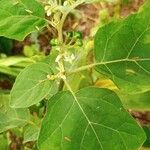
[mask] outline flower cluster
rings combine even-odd
[[[51,14],[55,12],[55,10],[56,12],[58,8],[56,7],[58,7],[57,3],[52,3],[50,0],[47,5],[46,4],[45,9],[47,16],[51,16]]]
[[[59,54],[56,58],[55,62],[58,63],[58,67],[56,69],[60,72],[57,74],[57,78],[59,78],[65,80],[66,80],[66,77],[64,73],[65,72],[63,64],[61,63],[61,59],[64,59],[65,63],[66,62],[72,63],[73,61],[74,59],[75,61],[75,56],[72,52],[71,54],[67,52],[63,53],[65,54]]]
[[[57,62],[58,63],[63,57],[65,62],[69,62],[71,65],[72,63],[75,59],[75,56],[72,52],[71,54],[66,52],[63,54],[59,54],[56,58],[55,62]]]
[[[53,1],[49,0],[45,7],[45,9],[47,16],[51,16],[52,14],[57,12],[58,11],[62,12],[63,8],[63,7],[67,7],[71,6],[74,2],[74,0],[66,0],[62,3],[64,4],[60,4],[56,2],[51,2]]]

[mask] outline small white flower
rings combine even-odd
[[[54,48],[58,51],[60,51],[60,47],[59,48],[58,46]]]
[[[72,61],[73,60],[75,60],[75,55],[73,53],[71,56]]]
[[[61,78],[64,80],[66,80],[66,76],[65,75],[61,75]]]
[[[50,7],[51,6],[46,6],[44,8],[46,12]]]
[[[47,79],[51,80],[55,80],[56,79],[56,75],[47,75]]]
[[[49,75],[47,75],[47,78],[50,79],[52,77]]]
[[[64,80],[66,80],[66,76],[62,73],[59,73],[58,77]]]
[[[63,6],[68,6],[69,4],[68,0],[67,2],[66,0],[63,4]]]
[[[72,63],[75,58],[74,54],[70,54],[72,55],[66,55],[64,60],[67,62]]]
[[[48,17],[51,16],[52,13],[50,9],[47,11],[47,15]]]
[[[58,55],[55,60],[56,63],[58,63],[62,57],[62,55]]]
[[[44,7],[44,8],[46,12],[47,16],[51,16],[52,12],[52,10],[51,6],[48,5]]]

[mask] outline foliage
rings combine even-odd
[[[149,48],[150,44],[149,40],[149,30],[150,28],[149,23],[146,19],[150,14],[148,10],[150,6],[146,6],[143,11],[137,14],[129,16],[125,21],[121,21],[113,22],[100,29],[97,33],[95,40],[95,53],[96,61],[101,64],[97,67],[97,71],[101,72],[111,78],[114,83],[121,89],[125,92],[132,93],[136,93],[145,92],[150,90],[149,66],[147,65],[149,62],[149,54],[150,56]]]
[[[63,27],[68,14],[78,6],[84,3],[92,3],[96,1],[75,0],[55,1],[17,0],[0,0],[0,35],[11,39],[22,40],[31,32],[40,31],[46,27],[49,29],[54,28],[57,32],[57,38],[52,39],[50,43],[52,47],[52,51],[49,56],[42,56],[36,60],[32,58],[18,58],[14,57],[0,60],[0,68],[1,72],[17,77],[10,94],[11,95],[2,93],[0,99],[0,133],[9,129],[18,127],[23,129],[24,138],[24,142],[37,141],[37,148],[40,150],[54,150],[58,149],[71,150],[82,150],[86,149],[91,150],[95,149],[100,150],[138,150],[144,142],[146,137],[143,130],[127,111],[126,108],[130,109],[132,108],[141,109],[149,107],[146,102],[149,95],[150,85],[150,64],[150,18],[150,2],[147,1],[140,11],[124,19],[116,20],[99,28],[94,38],[94,42],[83,39],[80,33],[75,31],[69,32],[64,31]],[[107,80],[109,79],[115,88],[105,87],[102,86],[96,87],[95,82],[100,78]],[[25,47],[24,52],[27,56],[32,57],[34,53],[29,47]],[[21,66],[26,69],[14,70],[9,70],[15,66]],[[138,100],[142,98],[143,103],[139,106]],[[88,59],[92,55],[94,59]],[[32,112],[33,108],[36,114]]]
[[[20,108],[19,109],[11,108],[9,105],[9,100],[10,96],[8,95],[3,95],[3,93],[0,97],[1,100],[0,103],[1,108],[0,113],[0,121],[1,119],[0,126],[0,132],[6,131],[7,130],[18,126],[22,126],[26,124],[29,120],[29,113],[27,108],[24,109]]]

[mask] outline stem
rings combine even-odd
[[[62,45],[63,45],[63,27],[65,20],[67,16],[67,14],[63,14],[62,18],[61,19],[60,23],[57,29],[58,33],[58,38],[61,44]],[[61,62],[58,62],[59,67],[62,68],[63,65],[63,71],[65,74],[64,60],[64,58],[63,58],[59,61]],[[64,82],[62,78],[60,81],[58,90],[60,91],[63,90],[64,84]],[[65,52],[64,51],[64,47],[62,46],[60,52],[61,53]]]
[[[73,74],[76,73],[89,69],[99,64],[95,63],[94,63],[92,64],[83,66],[73,70],[74,71],[70,71],[68,74],[68,76]]]
[[[63,79],[61,79],[59,84],[58,91],[62,91],[64,86],[64,82]]]
[[[59,0],[59,5],[63,4],[62,3],[62,2],[63,1]]]
[[[58,34],[58,38],[61,43],[63,43],[63,26],[66,18],[68,14],[67,13],[63,14],[63,15],[57,28]]]
[[[76,7],[84,2],[83,0],[81,1],[82,0],[77,0],[74,5],[70,7],[67,11],[62,14],[62,17],[60,17],[60,22],[56,27],[58,34],[58,39],[61,45],[60,55],[64,53],[64,48],[63,43],[64,45],[63,34],[63,26],[67,16],[71,11],[72,10]],[[64,58],[61,58],[60,62],[58,62],[59,69],[60,68],[62,68],[62,73],[66,74],[65,73]],[[58,90],[60,91],[63,90],[64,85],[64,81],[62,78],[60,81]],[[62,1],[60,0],[58,0],[59,5],[61,5]],[[53,24],[54,23],[49,21],[49,22],[52,26],[56,26]]]

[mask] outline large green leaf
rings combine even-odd
[[[42,27],[46,26],[46,22],[44,18],[45,13],[43,8],[39,3],[34,0],[0,0],[0,35],[3,36],[10,38],[19,40],[23,40],[28,34],[32,32],[42,28]]]
[[[20,74],[19,74],[13,87],[11,93],[11,98],[10,103],[11,107],[20,108],[28,107],[32,105],[37,103],[46,97],[51,92],[53,85],[55,82],[51,80],[48,79],[47,76],[52,74],[53,73],[51,69],[49,64],[43,62],[39,62],[25,68]]]
[[[132,93],[145,92],[150,90],[150,33],[150,1],[146,3],[145,7],[142,8],[139,13],[132,15],[125,19],[120,21],[113,22],[99,29],[96,35],[95,40],[95,58],[99,65],[96,70],[104,74],[113,80],[116,85],[123,91]]]
[[[46,115],[43,121],[38,141],[38,145],[40,150],[57,150],[118,150],[137,150],[141,146],[145,139],[145,136],[143,131],[137,124],[134,120],[122,106],[121,102],[115,93],[111,91],[106,89],[102,89],[91,87],[85,88],[74,94],[68,91],[61,92],[52,97],[49,102],[48,106],[48,110]]]
[[[29,119],[30,119],[28,110],[26,109],[16,109],[10,108],[9,104],[9,100],[10,96],[8,95],[1,94],[0,97],[0,132],[6,131],[6,130],[20,126],[25,125],[27,122],[28,124]]]

